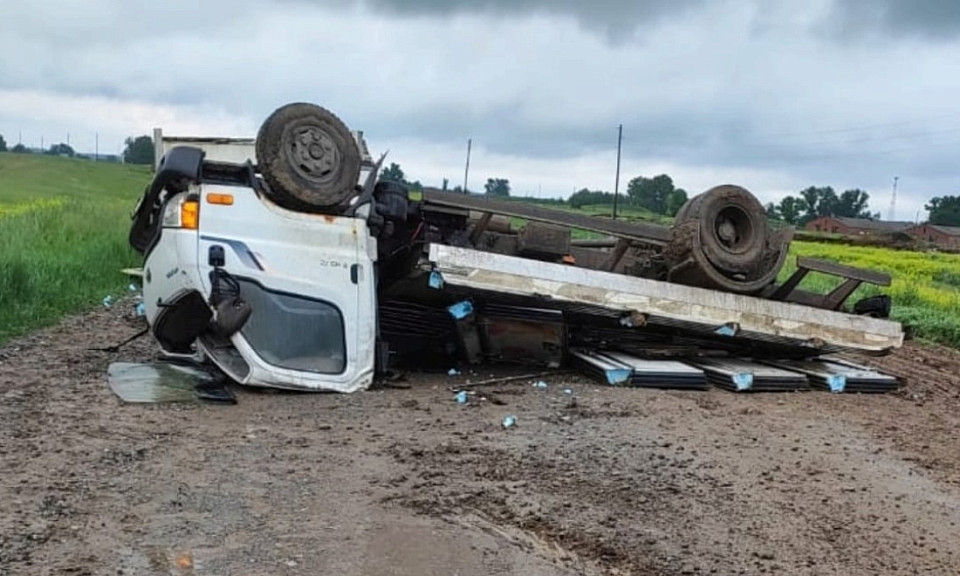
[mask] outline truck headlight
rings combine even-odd
[[[162,225],[167,228],[174,228],[197,229],[199,225],[199,203],[197,200],[190,198],[186,195],[182,194],[168,201],[164,209]]]

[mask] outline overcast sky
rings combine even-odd
[[[614,190],[618,124],[624,125],[621,191],[632,176],[667,173],[692,194],[722,183],[743,184],[766,203],[811,185],[867,189],[873,210],[887,216],[894,177],[900,177],[896,219],[913,221],[931,196],[960,193],[960,2],[953,0],[309,0],[83,0],[0,0],[0,132],[10,144],[38,145],[67,140],[79,151],[92,151],[99,130],[101,152],[117,153],[125,136],[148,133],[156,126],[177,135],[254,136],[262,120],[275,108],[292,101],[312,101],[335,111],[351,128],[364,130],[373,153],[386,152],[410,177],[429,185],[462,184],[467,138],[474,140],[469,187],[480,188],[487,177],[508,177],[516,194],[564,196],[579,188]]]

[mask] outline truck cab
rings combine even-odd
[[[193,143],[171,147],[163,157],[135,215],[130,244],[144,252],[143,291],[147,320],[165,354],[207,358],[240,384],[265,387],[350,392],[368,387],[373,378],[376,334],[376,239],[369,233],[366,217],[370,210],[360,209],[351,217],[293,211],[274,203],[265,192],[265,185],[252,163],[219,162],[207,159],[204,150]],[[249,315],[235,332],[219,326],[235,312],[230,305]]]

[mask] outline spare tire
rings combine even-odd
[[[361,165],[360,152],[352,134],[343,122],[328,110],[310,103],[292,103],[277,109],[262,124],[256,140],[256,154],[260,172],[269,186],[271,198],[279,204],[297,210],[339,213],[351,197],[356,194]]]

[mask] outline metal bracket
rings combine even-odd
[[[853,267],[815,258],[797,257],[797,270],[781,285],[772,292],[769,297],[774,300],[789,301],[831,310],[840,310],[845,302],[863,282],[880,286],[890,286],[891,278],[889,274]],[[797,288],[810,271],[846,278],[844,282],[827,294],[817,294]]]

